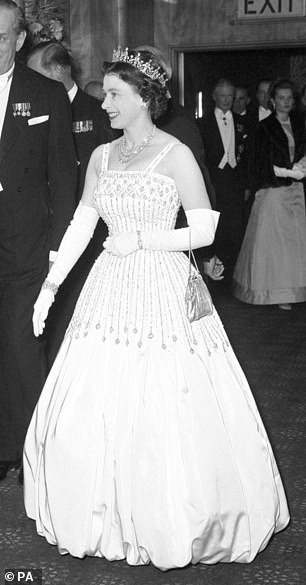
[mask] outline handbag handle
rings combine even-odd
[[[199,273],[198,265],[197,264],[193,250],[191,248],[191,231],[189,226],[189,248],[188,252],[189,264],[189,278],[191,275],[191,264],[192,266],[191,258],[192,258],[194,265],[198,273]]]

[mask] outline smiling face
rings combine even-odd
[[[16,15],[15,11],[1,6],[0,11],[0,74],[5,73],[12,67],[15,59],[15,53],[20,50],[24,42],[26,34],[24,31],[18,33],[16,29]]]
[[[126,128],[134,123],[143,111],[144,103],[141,97],[133,86],[123,81],[117,75],[109,74],[105,74],[103,85],[104,95],[104,100],[101,107],[105,110],[109,117],[112,127],[118,129],[122,129]]]

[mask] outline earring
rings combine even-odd
[[[147,103],[144,102],[141,106],[141,109],[146,110],[148,107]]]

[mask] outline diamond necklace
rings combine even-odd
[[[129,148],[127,145],[125,135],[121,138],[118,144],[118,158],[121,164],[127,164],[130,160],[141,152],[151,141],[155,133],[156,127],[153,123],[151,130],[140,143],[136,144]]]

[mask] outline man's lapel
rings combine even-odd
[[[222,139],[215,113],[213,110],[211,118],[212,136],[214,139],[215,144],[214,148],[216,152],[217,156],[217,157],[221,159],[224,153],[224,148]]]
[[[28,115],[21,115],[21,109],[18,110],[16,104],[29,104],[29,108],[24,105],[24,114],[28,113],[32,115],[31,110],[33,97],[37,92],[38,86],[33,88],[33,85],[26,74],[26,68],[16,63],[13,75],[4,121],[0,142],[0,164],[1,164],[6,155],[13,147],[17,139],[25,126],[27,126],[29,117]],[[14,116],[14,109],[17,110],[18,114]]]

